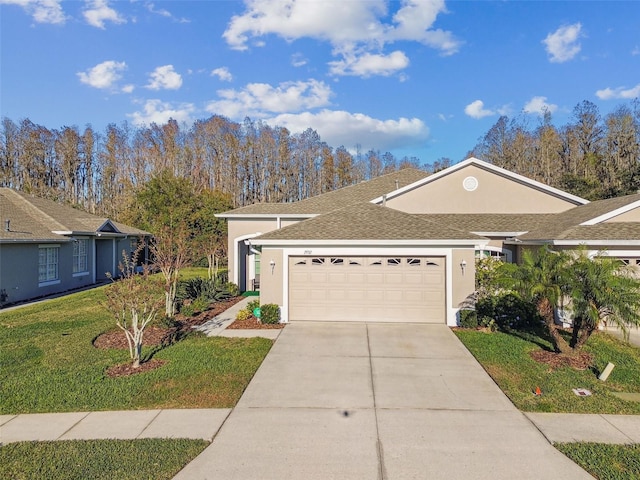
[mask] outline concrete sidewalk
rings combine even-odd
[[[164,410],[114,411],[0,415],[0,444],[23,441],[42,441],[65,440],[163,438],[184,438],[212,440],[230,413],[232,409],[170,409]]]
[[[551,443],[584,442],[589,442],[615,444],[640,444],[640,415],[578,414],[536,413],[529,412],[525,414]]]
[[[541,478],[588,479],[593,478],[554,448],[527,417],[516,409],[449,329],[443,325],[293,323],[284,330],[212,444],[178,474],[175,479],[297,479],[358,478],[399,479],[408,478],[537,479]]]
[[[226,329],[235,319],[239,311],[245,309],[248,304],[251,300],[257,299],[260,297],[247,297],[235,304],[225,311],[205,323],[193,328],[209,336],[218,336],[240,338],[246,338],[257,337],[268,338],[274,340],[278,337],[282,329],[258,329],[254,330],[236,329]]]

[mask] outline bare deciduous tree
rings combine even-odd
[[[121,277],[116,280],[110,273],[106,274],[115,282],[106,289],[107,307],[116,319],[116,324],[125,334],[128,345],[133,368],[139,368],[142,358],[142,348],[144,332],[147,326],[155,320],[162,306],[162,286],[160,280],[156,277],[151,276],[147,266],[143,266],[143,274],[136,274],[136,268],[137,258],[144,246],[144,242],[140,242],[140,246],[130,259],[123,250],[123,260],[119,266]]]

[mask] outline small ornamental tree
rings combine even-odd
[[[572,280],[570,284],[570,294],[574,316],[571,341],[570,345],[575,350],[580,349],[586,342],[592,333],[598,329],[603,322],[615,325],[621,329],[624,335],[628,339],[629,327],[640,325],[640,282],[634,276],[633,271],[619,259],[606,256],[601,253],[593,257],[589,257],[586,250],[582,248],[572,263]]]
[[[503,269],[503,281],[523,298],[532,301],[544,322],[556,352],[571,355],[577,354],[591,335],[605,321],[615,324],[626,334],[630,326],[640,326],[640,282],[620,260],[606,256],[602,252],[592,258],[584,247],[573,252],[553,251],[546,247],[541,247],[538,251],[524,250],[521,265],[506,265]],[[561,335],[562,327],[555,322],[555,310],[564,305],[571,310],[574,316],[571,339],[568,341]]]
[[[119,265],[121,279],[114,279],[110,273],[106,274],[114,283],[107,288],[105,292],[107,299],[107,306],[116,319],[116,324],[124,333],[126,337],[132,362],[132,366],[137,369],[140,365],[144,331],[149,324],[154,321],[163,305],[162,283],[161,279],[150,275],[149,269],[145,264],[141,274],[136,274],[136,260],[140,250],[140,246],[131,260],[123,250],[123,260]]]
[[[156,234],[153,242],[151,245],[151,252],[153,259],[153,266],[160,270],[164,279],[165,299],[165,316],[169,318],[174,317],[176,310],[176,298],[179,275],[180,270],[184,268],[190,264],[191,256],[191,251],[189,241],[189,233],[184,222],[173,228],[169,227],[161,227]]]

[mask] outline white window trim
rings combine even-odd
[[[38,260],[39,258],[39,253],[40,249],[49,249],[58,248],[58,255],[56,267],[57,267],[57,277],[59,278],[47,280],[41,281],[38,277],[38,287],[44,287],[59,284],[61,283],[59,276],[59,252],[60,244],[39,244],[38,247]],[[39,262],[37,266],[40,266]],[[39,278],[39,273],[38,276]]]
[[[79,245],[79,242],[82,241],[86,242],[85,245],[85,251],[84,255],[85,259],[85,269],[77,271],[72,273],[72,277],[78,277],[82,276],[89,275],[89,250],[90,246],[88,237],[78,237],[75,239],[78,243],[74,242],[74,252],[72,252],[72,272],[75,268],[75,264],[76,258],[75,251],[76,245]]]

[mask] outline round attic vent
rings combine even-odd
[[[463,180],[463,186],[466,191],[473,191],[477,189],[478,185],[478,181],[475,177],[471,176],[467,177]]]

